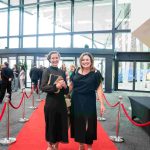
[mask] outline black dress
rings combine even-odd
[[[97,121],[96,102],[96,91],[103,79],[103,78],[100,72],[96,70],[95,71],[91,71],[91,72],[85,75],[81,75],[78,71],[73,75],[72,76],[73,88],[71,106],[71,119],[70,117],[71,125],[71,137],[75,139],[76,143],[77,142],[88,144],[92,144],[94,139],[95,141],[97,138]]]
[[[62,70],[57,68],[58,67],[52,67],[52,66],[44,70],[42,77],[42,84],[41,86],[43,91],[47,93],[46,100],[44,108],[45,119],[46,125],[46,139],[47,141],[52,143],[61,142],[68,142],[68,128],[67,113],[67,109],[65,101],[64,94],[66,94],[70,91],[69,90],[68,86],[65,90],[64,88],[59,91],[59,93],[57,92],[58,90],[56,87],[56,85],[54,83],[58,76],[62,76],[66,83],[66,78],[65,74]],[[52,75],[51,82],[49,83],[50,74]]]

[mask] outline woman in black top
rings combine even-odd
[[[94,61],[92,56],[90,53],[86,52],[87,53],[83,53],[80,57],[80,65],[81,67],[75,71],[71,78],[72,84],[71,82],[70,89],[72,89],[71,114],[71,137],[75,139],[75,141],[80,143],[79,150],[84,150],[84,144],[87,144],[88,148],[88,150],[92,150],[93,139],[94,140],[98,139],[97,138],[97,124],[96,103],[96,91],[101,103],[100,109],[102,114],[105,109],[103,102],[103,98],[102,93],[103,93],[102,86],[102,82],[103,78],[100,72],[94,68]]]
[[[53,150],[54,148],[54,146],[56,150],[58,149],[58,143],[60,142],[67,143],[68,141],[68,128],[67,113],[67,109],[64,95],[67,94],[68,94],[69,90],[66,80],[65,72],[58,68],[58,64],[60,59],[60,54],[56,51],[52,51],[48,56],[48,60],[50,61],[51,65],[50,67],[44,70],[42,77],[42,82],[41,86],[43,91],[47,93],[46,100],[44,108],[45,119],[46,125],[46,141],[48,142],[48,146],[47,150]]]

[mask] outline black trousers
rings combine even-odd
[[[9,93],[9,97],[11,101],[11,91],[12,93],[11,85],[11,81],[2,82],[4,81],[2,81],[1,87],[0,98],[0,102],[2,102],[4,98],[4,97],[7,89],[7,93]]]

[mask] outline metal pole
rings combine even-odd
[[[121,138],[119,135],[120,123],[120,114],[121,116],[120,112],[121,104],[123,98],[121,97],[123,96],[119,96],[119,100],[118,113],[117,117],[116,121],[117,119],[116,124],[116,136],[110,136],[110,140],[112,140],[114,142],[120,143],[125,141],[124,140],[122,136]]]
[[[9,115],[9,102],[10,100],[8,92],[6,95],[6,100],[5,101],[7,104],[7,120],[6,131],[7,129],[6,134],[7,132],[6,138],[4,138],[0,139],[0,144],[5,145],[11,144],[15,142],[16,142],[16,138],[10,137],[9,138],[10,134],[10,125],[9,127],[10,123],[9,125],[10,120]]]
[[[32,106],[28,107],[31,109],[37,109],[36,105],[35,107],[34,104],[34,100],[35,102],[34,97],[35,91],[34,87],[34,83],[32,83],[32,91],[33,89],[32,98]]]
[[[29,121],[29,119],[25,117],[25,95],[24,98],[22,108],[22,118],[19,119],[19,122],[23,123]],[[25,93],[25,88],[21,89],[23,90],[23,93]]]
[[[37,84],[38,92],[38,98],[35,100],[39,102],[42,101],[40,97],[40,88],[39,90],[40,84],[40,80],[38,80],[38,86]]]

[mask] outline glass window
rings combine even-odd
[[[19,9],[17,8],[15,9],[11,9],[10,12],[10,36],[15,35],[19,35]]]
[[[24,37],[23,40],[23,48],[35,48],[36,46],[36,37]]]
[[[9,57],[9,67],[12,68],[13,68],[16,63],[16,57]]]
[[[55,3],[57,4],[56,7],[56,24],[55,28],[56,26],[55,32],[70,32],[71,30],[71,3],[69,2],[58,2],[60,3]]]
[[[27,35],[36,34],[36,28],[37,30],[36,24],[37,16],[37,12],[36,5],[32,6],[33,7],[29,6],[24,7],[24,35]]]
[[[4,8],[8,6],[7,3],[8,5],[8,0],[0,0],[0,8]]]
[[[70,44],[71,40],[70,35],[59,35],[55,36],[55,47],[59,47],[68,48],[70,47],[71,43]]]
[[[53,36],[39,36],[38,48],[39,47],[53,47]]]
[[[74,40],[73,47],[76,48],[92,48],[92,35],[90,34],[78,34],[74,35],[74,37],[73,42]]]
[[[50,5],[45,4],[47,5],[40,5],[39,12],[39,34],[49,33],[53,33],[53,23],[54,13],[53,4],[48,4]]]
[[[24,4],[38,3],[37,2],[37,0],[24,0]]]
[[[101,48],[112,49],[112,34],[110,33],[105,34],[107,33],[103,34],[94,34],[93,48]]]
[[[99,1],[101,0],[96,0],[94,3],[94,24],[93,22],[94,26],[94,30],[105,30],[112,29],[112,0],[107,0]]]
[[[8,14],[7,10],[8,11],[7,9],[3,10],[0,10],[0,21],[1,19],[0,24],[0,36],[7,36],[7,29],[8,25],[7,20]]]
[[[9,38],[9,48],[19,48],[19,38]]]
[[[130,25],[131,11],[131,0],[125,0],[127,1],[123,0],[116,0],[116,16],[115,20],[116,24],[116,28],[121,29],[130,29]]]
[[[92,0],[87,1],[89,2],[83,1],[75,1],[74,8],[74,31],[91,31],[92,29],[92,9],[91,4],[92,6]]]
[[[7,48],[7,38],[0,38],[0,49],[4,49]]]
[[[132,35],[131,33],[117,33],[115,39],[116,51],[120,51],[129,52],[131,51],[136,52],[149,52],[150,50],[150,48],[149,48],[144,44],[133,36]]]
[[[10,5],[13,6],[19,5],[19,1],[21,0],[10,0]]]

